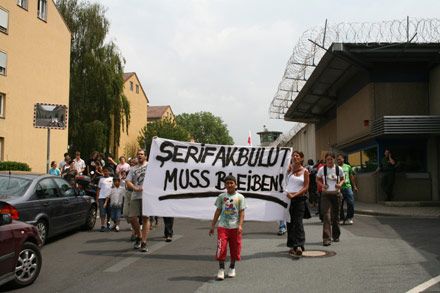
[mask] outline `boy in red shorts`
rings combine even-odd
[[[242,229],[244,218],[244,210],[246,207],[245,199],[243,195],[236,192],[236,178],[231,175],[225,177],[225,184],[227,192],[219,195],[216,200],[215,204],[217,208],[214,215],[211,228],[209,232],[210,236],[214,234],[214,229],[217,222],[219,219],[219,223],[217,229],[218,237],[216,258],[219,262],[219,270],[217,276],[218,280],[224,280],[225,261],[227,253],[227,248],[228,242],[230,249],[230,260],[231,260],[228,273],[228,277],[232,278],[236,276],[235,267],[235,262],[240,260],[242,236]]]

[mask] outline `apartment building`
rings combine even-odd
[[[71,34],[68,28],[52,0],[17,0],[0,0],[0,160],[27,162],[34,172],[46,172],[47,135],[48,129],[34,127],[34,113],[35,105],[39,104],[69,106],[69,83]],[[59,129],[52,129],[50,139],[50,160],[60,161],[67,150],[68,142],[68,131],[66,126]]]
[[[124,73],[124,88],[123,93],[127,98],[130,104],[130,116],[131,114],[130,123],[128,129],[123,128],[121,131],[119,145],[116,149],[115,157],[122,156],[120,155],[130,156],[134,155],[139,147],[137,139],[141,130],[147,123],[147,109],[149,101],[137,75],[135,72]]]

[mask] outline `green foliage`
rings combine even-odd
[[[0,162],[0,171],[31,171],[31,169],[27,163],[18,162],[12,161],[4,161]]]
[[[138,140],[139,145],[145,147],[147,154],[149,154],[153,137],[157,136],[163,138],[176,140],[181,141],[189,141],[190,137],[189,133],[182,127],[178,125],[169,119],[163,119],[148,124],[141,130],[139,135]]]
[[[64,18],[72,34],[70,77],[69,126],[69,144],[80,150],[84,153],[88,153],[85,146],[89,149],[114,152],[115,148],[119,145],[120,131],[126,129],[130,121],[130,106],[128,100],[123,94],[123,65],[124,61],[116,46],[113,42],[106,42],[109,27],[109,23],[105,16],[105,8],[98,3],[91,3],[75,0],[57,0],[57,7]],[[102,122],[103,128],[94,124],[95,129],[90,130],[85,128],[96,120]],[[102,132],[106,142],[102,144]],[[91,135],[92,132],[99,135]]]
[[[226,124],[224,124],[221,118],[216,116],[209,112],[200,112],[196,113],[191,113],[193,114],[184,113],[176,116],[176,120],[177,124],[181,126],[187,130],[191,135],[194,140],[199,143],[219,144],[228,145],[233,145],[234,143],[233,138],[229,135],[229,131]]]
[[[103,122],[98,120],[94,120],[94,121],[84,124],[84,129],[82,139],[78,140],[76,145],[81,151],[84,155],[82,156],[86,157],[94,151],[97,150],[101,150],[105,148],[107,140],[106,134],[105,130],[106,128]],[[93,146],[89,143],[93,141]]]

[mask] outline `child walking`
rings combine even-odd
[[[123,201],[124,195],[126,191],[121,185],[120,187],[120,181],[119,177],[114,177],[113,180],[113,186],[109,194],[106,199],[104,206],[107,207],[110,203],[111,217],[111,218],[114,223],[113,229],[117,232],[119,232],[119,227],[120,219],[122,211]]]
[[[218,220],[217,234],[218,236],[216,258],[219,262],[219,270],[217,276],[217,280],[224,280],[225,261],[227,253],[227,248],[228,242],[230,249],[230,264],[228,273],[228,277],[232,278],[236,276],[235,266],[235,262],[240,260],[243,224],[245,214],[244,210],[246,207],[245,199],[243,195],[236,192],[236,178],[229,174],[225,179],[226,192],[219,195],[216,200],[215,204],[217,208],[214,214],[211,228],[209,232],[210,236],[214,234],[215,226]]]

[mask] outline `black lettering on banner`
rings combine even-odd
[[[224,181],[225,176],[226,178],[226,173],[222,171],[219,171],[215,173],[215,176],[217,176],[217,183],[215,187],[215,188],[219,190],[223,190],[225,188]]]
[[[201,171],[201,177],[205,182],[205,184],[201,184],[200,187],[205,188],[209,186],[210,185],[210,181],[208,177],[206,176],[208,176],[210,172],[208,170],[205,170]]]
[[[251,175],[253,185],[252,183],[251,188],[250,190],[255,191],[259,191],[261,188],[261,177],[258,175],[253,175],[252,177]]]
[[[285,152],[284,153],[281,163],[281,167],[284,167],[284,164],[286,160],[286,157],[289,151],[289,149],[281,149]]]
[[[189,157],[191,157],[194,161],[196,163],[200,162],[199,161],[197,157],[196,156],[198,153],[198,148],[195,146],[188,146],[188,149],[186,158],[186,162],[190,161],[189,160]]]
[[[174,145],[172,142],[168,141],[164,141],[160,146],[159,148],[162,153],[166,153],[168,155],[164,157],[163,157],[159,155],[156,156],[156,159],[161,162],[160,167],[163,167],[164,163],[169,160],[172,159],[173,155],[173,153],[172,151],[167,149],[169,147],[174,147]]]
[[[205,151],[202,158],[201,162],[204,163],[205,163],[206,158],[207,156],[211,156],[215,155],[215,153],[216,147],[213,147],[209,146],[205,148]]]
[[[248,158],[249,150],[248,148],[241,148],[239,149],[238,158],[236,164],[238,166],[243,166],[248,162]]]
[[[178,169],[176,168],[174,168],[171,173],[169,170],[166,170],[165,174],[164,187],[163,189],[164,191],[167,190],[168,183],[174,183],[173,188],[174,186],[174,190],[177,190],[177,175]]]
[[[248,163],[249,166],[251,167],[255,167],[257,164],[259,154],[261,149],[252,148],[250,152]]]
[[[217,162],[219,160],[221,160],[222,164],[222,167],[225,167],[226,162],[226,152],[225,147],[221,146],[218,151],[216,156],[212,164],[213,167]]]
[[[234,148],[228,148],[227,154],[226,157],[226,166],[230,166],[228,165],[232,162],[233,167],[235,165],[234,156],[234,155],[238,148],[236,147],[232,147]]]
[[[192,188],[196,188],[200,186],[200,182],[198,177],[199,176],[195,175],[201,171],[199,170],[193,169],[195,170],[191,170],[190,175],[191,173],[191,178],[195,180],[195,182],[192,182],[192,180],[189,180],[189,184]]]
[[[178,146],[174,146],[173,162],[187,162],[188,160],[188,158],[187,155],[185,159],[184,154],[185,153],[179,152],[179,149],[187,149],[187,147],[185,146],[180,146],[176,145]]]
[[[247,190],[251,190],[251,178],[252,170],[249,170],[248,173],[249,174],[247,180]]]
[[[246,181],[247,175],[241,174],[237,174],[237,190],[242,191],[246,191],[246,187],[247,183]]]

